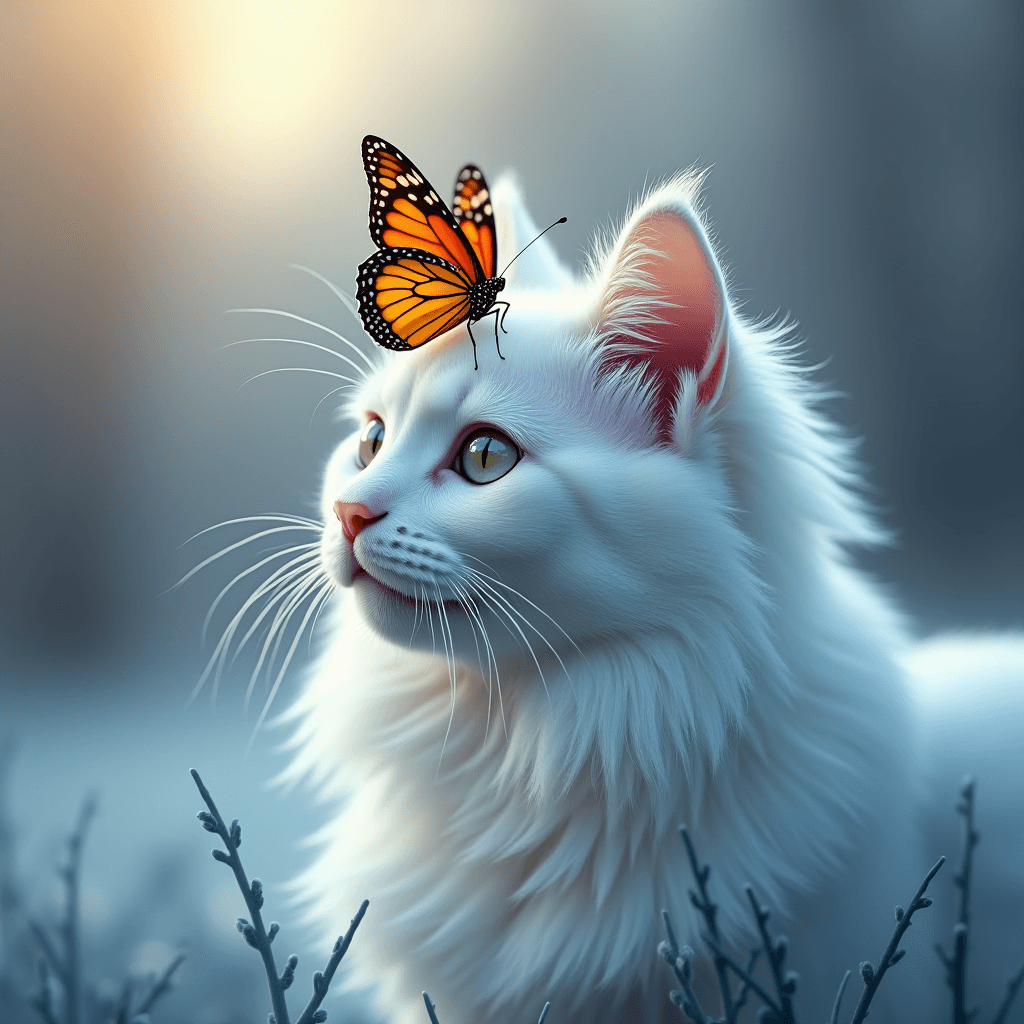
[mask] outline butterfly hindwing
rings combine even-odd
[[[364,168],[370,189],[369,230],[373,241],[379,249],[415,249],[445,260],[463,274],[470,285],[487,277],[470,240],[459,228],[455,217],[417,167],[398,149],[379,137],[367,135],[363,140],[362,151]]]
[[[497,260],[497,239],[490,190],[482,173],[475,165],[469,164],[462,168],[456,179],[452,209],[456,221],[469,242],[482,268],[485,278],[495,277]]]
[[[470,283],[460,269],[441,257],[418,248],[396,248],[378,250],[360,265],[357,278],[357,296],[360,315],[364,326],[375,342],[389,349],[403,351],[416,348],[458,325],[470,315]]]

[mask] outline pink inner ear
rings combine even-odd
[[[713,367],[706,366],[718,334],[722,305],[717,278],[699,241],[690,225],[676,214],[665,212],[655,214],[645,221],[641,230],[643,243],[659,254],[641,262],[641,268],[650,280],[650,290],[670,304],[656,310],[656,315],[662,322],[645,329],[648,341],[628,340],[629,352],[619,351],[608,361],[615,365],[635,366],[646,363],[657,384],[654,414],[657,422],[659,442],[671,442],[673,434],[673,412],[678,393],[680,371],[691,371],[699,379],[698,404],[706,404],[716,392],[724,364],[724,346],[716,353]]]

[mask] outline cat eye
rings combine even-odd
[[[360,467],[364,468],[372,461],[383,442],[385,434],[385,428],[383,423],[380,419],[375,417],[367,423],[360,435],[357,460]]]
[[[505,475],[517,464],[521,457],[521,452],[512,440],[494,428],[482,428],[472,433],[463,444],[456,458],[454,468],[469,481],[478,484],[486,484],[494,481]]]

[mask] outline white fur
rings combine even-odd
[[[681,1019],[666,999],[673,979],[654,953],[668,907],[681,939],[699,948],[698,918],[686,895],[691,881],[676,827],[688,823],[700,856],[709,863],[723,931],[741,951],[750,940],[749,881],[789,935],[804,1021],[824,1020],[842,972],[882,952],[897,901],[906,904],[928,864],[954,848],[923,849],[930,822],[953,821],[954,791],[924,795],[927,737],[906,674],[916,657],[904,621],[881,590],[850,564],[847,549],[886,540],[861,500],[852,446],[818,410],[818,394],[780,332],[746,322],[724,299],[729,365],[721,399],[709,410],[695,407],[695,379],[683,377],[673,445],[656,446],[648,409],[650,386],[638,372],[601,372],[606,336],[638,334],[660,313],[629,243],[629,231],[655,210],[674,210],[708,241],[695,207],[698,180],[682,175],[647,196],[583,282],[572,279],[544,238],[513,266],[503,363],[478,324],[479,373],[463,329],[410,354],[384,354],[349,409],[360,427],[371,412],[387,423],[385,446],[364,471],[355,466],[356,434],[343,441],[328,468],[323,492],[324,568],[341,585],[351,579],[351,554],[331,509],[338,498],[388,513],[357,536],[354,555],[384,583],[434,603],[413,612],[365,581],[336,588],[327,646],[290,714],[295,724],[293,778],[310,776],[328,805],[320,855],[302,883],[317,920],[335,935],[365,896],[371,907],[349,955],[353,983],[374,986],[378,1008],[392,1024],[423,1024],[422,989],[429,990],[444,1024],[525,1024],[551,999],[551,1022]],[[935,1020],[926,992],[945,998],[924,911],[907,936],[908,957],[883,984],[878,1020]],[[505,429],[528,453],[507,477],[477,488],[447,469],[459,430],[478,421]],[[1023,642],[1010,637],[987,660],[1001,670],[1019,744]],[[978,721],[959,738],[975,745],[988,727],[968,637],[955,645]],[[449,608],[446,627],[436,600],[466,599],[472,567],[502,582],[476,599],[481,623]],[[512,186],[504,186],[503,254],[533,228]],[[1014,789],[981,779],[979,802]],[[934,895],[950,902],[949,880],[939,876]],[[1020,874],[1000,881],[1020,900]]]

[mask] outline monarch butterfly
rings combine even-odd
[[[497,263],[497,238],[489,188],[480,170],[470,163],[462,168],[457,177],[451,210],[413,163],[395,147],[379,137],[368,135],[362,141],[363,164],[370,190],[369,233],[379,249],[359,266],[357,278],[358,309],[365,329],[378,344],[391,350],[408,351],[427,343],[465,321],[473,344],[474,366],[478,368],[472,324],[494,312],[495,338],[499,358],[498,327],[504,332],[504,319],[510,304],[496,298],[505,286],[504,276],[494,274]]]

